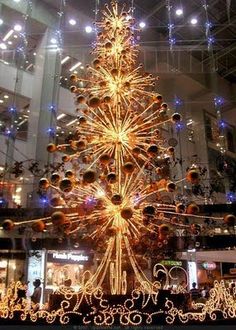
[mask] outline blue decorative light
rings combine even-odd
[[[11,113],[15,113],[17,109],[16,108],[15,106],[10,106],[8,109],[9,112]]]
[[[175,106],[177,107],[182,105],[183,103],[181,99],[177,97],[175,97],[174,102]]]
[[[218,96],[217,95],[214,99],[214,103],[216,107],[218,106],[222,106],[224,103],[224,99],[222,97]]]
[[[207,40],[209,45],[213,44],[215,41],[214,37],[210,36],[209,36]]]
[[[85,204],[88,205],[93,206],[91,205],[96,205],[96,198],[93,196],[87,196],[85,200]]]
[[[176,41],[177,40],[173,37],[169,38],[169,44],[174,45],[175,45]]]
[[[10,136],[12,133],[10,129],[8,128],[6,128],[5,133],[6,136]]]
[[[207,21],[205,24],[206,28],[209,29],[213,26],[211,22]]]
[[[226,198],[228,203],[232,203],[236,201],[236,194],[233,192],[229,192],[226,194]]]
[[[48,135],[53,136],[56,134],[55,129],[56,128],[51,127],[50,126],[47,130]]]
[[[55,112],[56,108],[57,107],[53,104],[49,105],[49,110],[53,112]]]
[[[225,121],[224,120],[220,120],[218,123],[219,128],[224,129],[227,125]]]
[[[168,24],[168,29],[171,30],[174,28],[174,24]]]
[[[175,128],[177,132],[179,132],[185,128],[185,124],[183,122],[179,122],[175,124]]]

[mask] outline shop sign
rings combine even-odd
[[[70,252],[54,252],[48,254],[48,261],[55,262],[61,262],[78,263],[82,263],[90,261],[90,255],[85,255],[81,253],[75,253],[77,254]]]
[[[231,268],[229,271],[229,272],[231,275],[235,275],[236,273],[236,268]]]
[[[165,266],[177,266],[181,267],[182,265],[182,261],[167,260],[162,260],[160,263]]]
[[[216,263],[214,262],[208,262],[206,261],[202,263],[202,267],[206,270],[211,270],[209,271],[214,270],[216,269]]]

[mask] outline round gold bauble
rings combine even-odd
[[[159,150],[158,146],[154,144],[152,145],[150,145],[147,150],[148,155],[153,157],[157,155]]]
[[[108,165],[111,159],[110,160],[110,155],[106,153],[107,154],[102,154],[99,158],[99,162],[100,160],[101,164],[106,165]]]
[[[70,91],[71,93],[75,93],[77,91],[77,87],[73,85],[73,86],[70,87]]]
[[[60,190],[65,193],[67,193],[71,191],[72,191],[73,187],[73,183],[71,179],[67,178],[63,178],[65,179],[62,179],[59,185]]]
[[[39,188],[42,189],[48,189],[50,185],[49,180],[46,178],[41,178],[39,181]]]
[[[153,216],[155,213],[155,207],[151,205],[147,205],[149,206],[144,207],[143,211],[143,215],[146,216],[150,216],[148,215]]]
[[[178,203],[175,208],[175,212],[178,213],[184,213],[185,211],[185,205],[181,203]]]
[[[166,190],[169,192],[174,192],[176,188],[176,184],[173,182],[168,182],[166,186]]]
[[[130,174],[134,171],[135,167],[133,163],[131,162],[126,162],[123,166],[122,168],[124,172],[124,173],[129,174]]]
[[[236,217],[234,215],[230,214],[229,215],[225,215],[223,219],[225,224],[230,227],[231,227],[235,226],[236,222]]]
[[[178,113],[174,113],[171,117],[171,119],[173,123],[177,123],[177,122],[181,121],[182,118],[180,114]]]
[[[53,225],[58,226],[63,225],[66,221],[66,216],[63,212],[59,211],[54,212],[51,216],[51,220],[53,224]]]
[[[186,213],[189,214],[195,214],[199,213],[199,206],[195,203],[191,203],[187,206]]]
[[[51,183],[54,185],[60,184],[59,183],[59,182],[61,178],[60,174],[58,173],[53,173],[50,178]]]
[[[128,208],[123,208],[120,213],[122,218],[126,220],[130,219],[130,217],[131,219],[133,215],[133,211],[132,208],[126,207]]]
[[[91,97],[88,101],[88,105],[92,108],[96,108],[100,106],[101,102],[100,98],[96,97]]]
[[[113,184],[117,181],[117,177],[116,173],[112,172],[108,173],[107,177],[107,181],[111,184]]]
[[[51,153],[56,151],[57,150],[57,146],[55,144],[51,143],[49,145],[48,143],[47,150],[47,151]]]
[[[77,103],[80,104],[85,104],[86,103],[86,99],[84,95],[79,95],[76,99]]]
[[[200,179],[200,175],[199,171],[195,169],[192,169],[188,171],[186,175],[186,177],[187,181],[191,183],[192,184],[199,184]]]
[[[120,205],[122,202],[122,196],[119,194],[114,194],[111,198],[111,202],[115,205]]]
[[[86,183],[92,183],[96,181],[97,175],[95,171],[93,170],[88,170],[84,172],[83,177],[83,181]]]
[[[33,231],[38,232],[43,232],[46,226],[45,227],[45,222],[41,220],[40,220],[33,222],[33,223],[31,227],[33,230]]]
[[[2,224],[2,227],[4,231],[10,231],[14,229],[15,224],[12,220],[8,219],[5,219]]]
[[[74,176],[74,172],[71,170],[67,170],[65,173],[65,177],[68,178],[73,178]]]
[[[74,83],[75,81],[76,83],[77,78],[76,74],[71,74],[70,77],[70,81]]]
[[[56,207],[61,206],[64,204],[64,200],[60,197],[55,197],[51,198],[50,202],[49,202],[52,207]]]

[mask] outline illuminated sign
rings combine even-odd
[[[49,251],[47,260],[51,262],[68,263],[80,263],[89,262],[91,259],[91,255],[89,254],[83,254],[82,252],[78,253],[68,252],[50,252]]]
[[[206,270],[215,270],[216,268],[216,263],[214,262],[208,262],[206,261],[202,263],[202,267]]]
[[[180,266],[181,268],[182,264],[182,261],[167,260],[163,260],[160,262],[162,265],[169,266]]]

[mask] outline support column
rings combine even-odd
[[[39,164],[41,168],[53,161],[52,159],[52,155],[49,155],[46,149],[48,144],[54,140],[55,136],[54,132],[56,132],[56,106],[58,103],[59,84],[61,67],[60,60],[60,50],[55,45],[51,45],[50,42],[51,38],[54,37],[52,30],[48,28],[45,33],[36,51],[36,61],[34,78],[33,95],[30,106],[31,111],[29,118],[28,143],[28,159],[35,159]],[[38,203],[37,187],[39,178],[35,178],[31,188],[33,200],[31,202],[28,200],[28,206],[39,206]]]

